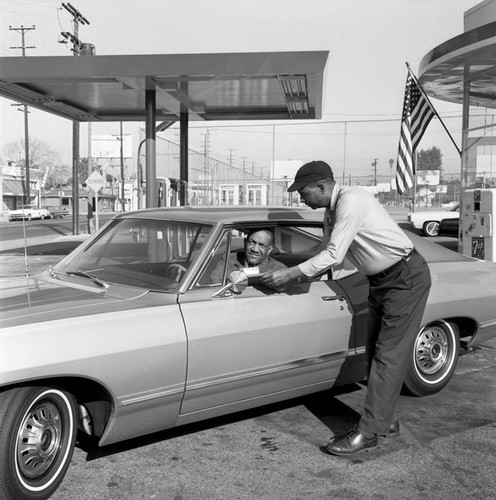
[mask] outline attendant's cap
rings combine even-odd
[[[289,192],[297,191],[313,181],[317,181],[331,177],[333,179],[333,173],[331,167],[324,161],[319,160],[317,161],[312,161],[305,164],[297,171],[294,182],[287,190]]]

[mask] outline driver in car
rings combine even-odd
[[[237,253],[229,255],[228,270],[228,274],[236,270],[242,270],[248,277],[259,275],[264,273],[287,268],[284,264],[274,259],[269,255],[272,251],[274,247],[273,242],[273,233],[267,229],[253,229],[247,235],[244,241],[244,252]]]
[[[274,248],[273,239],[273,233],[268,229],[252,229],[247,234],[244,241],[244,252],[231,253],[228,258],[227,269],[227,276],[234,271],[241,271],[245,273],[247,277],[257,277],[265,273],[280,270],[287,269],[286,265],[274,259],[269,255]],[[224,267],[224,261],[222,260],[216,264],[209,277],[209,284],[220,283],[222,279]]]

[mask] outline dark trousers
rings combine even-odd
[[[410,255],[381,273],[369,277],[369,330],[372,334],[368,348],[369,358],[369,373],[364,408],[364,415],[359,422],[359,429],[367,433],[386,434],[395,416],[395,410],[412,351],[414,341],[419,330],[431,283],[430,273],[424,258],[414,250]]]

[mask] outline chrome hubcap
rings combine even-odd
[[[62,432],[62,422],[60,412],[56,405],[50,402],[42,402],[29,410],[24,419],[19,430],[17,442],[17,459],[20,471],[24,476],[30,479],[39,477],[45,473],[51,465],[55,458],[60,447]]]
[[[446,365],[449,349],[448,339],[446,334],[442,329],[436,328],[429,328],[422,332],[416,342],[415,350],[416,364],[421,373],[428,375],[432,375],[440,371]]]

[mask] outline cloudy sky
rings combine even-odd
[[[374,158],[378,158],[379,173],[389,172],[388,159],[396,157],[399,125],[401,115],[407,60],[415,73],[423,56],[439,44],[462,33],[464,12],[478,4],[478,0],[226,0],[72,0],[71,4],[89,20],[89,26],[80,26],[79,39],[94,44],[98,55],[133,54],[328,50],[323,115],[319,122],[306,127],[278,124],[276,160],[307,160],[321,158],[333,164],[338,172],[344,162],[342,121],[347,120],[346,164],[348,173],[359,176],[367,173]],[[62,31],[73,32],[70,14],[56,0],[0,0],[0,57],[20,56],[21,39],[20,34],[8,27],[37,27],[26,33],[26,46],[36,46],[25,51],[27,56],[72,55],[68,46],[58,42]],[[224,127],[215,128],[210,121],[213,155],[225,160],[229,148],[234,149],[238,162],[242,156],[260,167],[272,159],[270,134],[271,127]],[[71,164],[71,122],[33,109],[30,114],[30,136],[47,142],[60,153],[64,163]],[[10,141],[24,138],[23,114],[11,105],[12,101],[0,98],[1,127],[0,148]],[[435,145],[442,149],[446,171],[459,172],[459,157],[440,125],[432,122],[420,147],[425,149]],[[461,106],[434,100],[434,104],[460,146]],[[119,134],[118,123],[93,126],[93,134]],[[81,155],[86,153],[86,129],[84,124],[81,128]],[[125,124],[124,133],[136,134],[139,124]],[[200,148],[200,131],[197,138],[193,130],[190,145]],[[367,125],[356,123],[360,120],[375,120]]]

